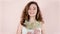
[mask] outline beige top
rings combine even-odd
[[[32,32],[32,34],[33,34],[34,30],[35,29],[39,29],[40,30],[40,34],[41,34],[41,25],[39,21],[33,21],[36,23],[31,23],[26,20],[25,19],[25,23],[23,23],[27,26],[25,27],[23,27],[22,30],[22,34],[27,34],[27,32]]]
[[[41,26],[40,22],[35,20],[33,24],[33,21],[32,23],[27,21],[27,19],[24,24],[25,24],[27,29],[32,29],[37,28],[41,28]]]

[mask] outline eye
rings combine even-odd
[[[35,10],[35,9],[36,8],[32,9]]]
[[[34,10],[37,8],[33,7],[33,11]]]

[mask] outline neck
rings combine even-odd
[[[30,17],[30,22],[34,22],[35,21],[35,17]]]

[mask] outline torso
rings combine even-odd
[[[27,32],[32,32],[32,34],[34,34],[34,29],[36,29],[40,30],[40,33],[38,34],[41,34],[41,25],[39,21],[35,21],[35,23],[31,23],[27,21],[26,20],[24,24],[27,26],[25,28],[23,25],[22,30],[22,34],[27,34]]]

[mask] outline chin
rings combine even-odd
[[[36,15],[30,15],[32,17]]]

